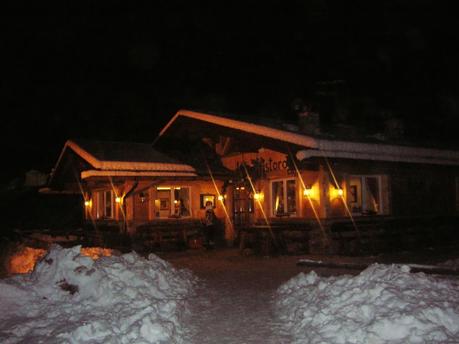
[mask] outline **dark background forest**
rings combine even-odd
[[[121,1],[61,2],[51,5],[44,2],[17,2],[3,10],[1,99],[2,111],[3,182],[7,182],[31,169],[50,172],[66,139],[79,137],[108,140],[150,142],[179,108],[187,108],[293,120],[292,105],[298,99],[312,102],[325,124],[340,121],[369,130],[376,130],[387,117],[403,119],[407,136],[428,145],[458,146],[457,125],[459,114],[458,77],[458,31],[452,2],[427,0],[347,1],[252,1],[196,2],[174,1],[133,2]]]

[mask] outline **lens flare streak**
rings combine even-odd
[[[340,198],[343,204],[347,214],[349,217],[357,234],[358,240],[361,241],[361,235],[360,230],[359,230],[352,214],[344,198],[344,194],[339,194],[339,198]],[[324,154],[323,156],[335,184],[335,186],[339,186],[337,180],[337,179],[327,158]]]
[[[220,192],[217,186],[212,172],[209,165],[206,160],[206,163],[207,169],[211,178],[212,182],[217,194],[217,199],[221,200],[221,203],[223,207],[223,209],[225,213],[226,218],[232,229],[233,225],[233,224],[230,217],[228,212],[226,206],[223,201],[224,201],[224,197]]]
[[[315,206],[314,205],[310,195],[306,196],[308,200],[316,220],[322,233],[323,239],[325,245],[328,245],[329,241],[328,235],[326,233],[325,229],[320,220],[320,218]],[[293,163],[295,170],[302,185],[304,191],[305,188],[306,190],[306,186],[300,172],[294,159],[291,152],[290,147],[289,149],[289,153],[291,160]]]
[[[262,204],[260,199],[256,199],[257,203],[258,204],[261,211],[266,224],[269,230],[272,239],[275,245],[278,246],[276,238],[273,233],[271,225],[265,212]],[[257,190],[255,188],[251,177],[244,162],[243,161],[242,165],[244,168],[246,175],[251,187],[253,194],[257,193]]]

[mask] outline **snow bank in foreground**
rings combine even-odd
[[[80,245],[70,249],[64,249],[59,246],[52,246],[50,250],[36,266],[32,273],[0,280],[0,314],[0,342],[5,343],[31,342],[62,343],[80,343],[84,342],[99,343],[182,343],[186,335],[181,318],[187,309],[187,299],[192,291],[195,279],[189,271],[174,269],[171,265],[151,253],[147,260],[133,253],[120,256],[102,257],[96,261],[80,254]]]
[[[436,280],[421,273],[411,274],[407,266],[391,266],[374,264],[357,276],[347,276],[323,278],[312,272],[308,274],[301,273],[283,285],[278,289],[277,304],[281,320],[286,330],[291,333],[297,343],[361,343],[365,344],[400,343],[457,343],[459,339],[459,289],[452,282]]]
[[[437,265],[444,267],[450,268],[455,270],[459,270],[459,259],[450,259],[452,260],[448,260]]]

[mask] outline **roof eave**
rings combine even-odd
[[[217,125],[250,133],[296,145],[317,152],[317,156],[339,156],[348,157],[352,156],[361,159],[387,161],[402,161],[418,163],[431,163],[449,165],[459,165],[459,152],[452,150],[444,150],[428,148],[402,146],[386,144],[329,140],[316,138],[309,136],[294,133],[257,124],[227,118],[211,114],[207,114],[188,110],[180,109],[161,131],[157,139],[165,133],[180,116],[186,117]]]

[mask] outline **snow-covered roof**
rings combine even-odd
[[[194,168],[188,165],[182,163],[154,149],[151,144],[126,142],[111,142],[84,140],[68,140],[66,145],[97,169],[106,170],[129,170],[138,171],[142,170],[147,171],[183,171],[194,172]]]
[[[108,170],[106,171],[94,170],[81,171],[81,178],[86,179],[92,177],[100,177],[107,176],[116,177],[114,176],[123,177],[195,177],[198,175],[193,172],[180,172],[172,171],[174,172],[156,171],[139,171],[141,172],[133,171],[118,171]]]
[[[82,171],[81,178],[87,178],[91,176],[196,176],[196,171],[192,166],[181,163],[154,149],[151,144],[123,142],[109,142],[85,140],[68,140],[65,144],[54,170],[55,171],[58,167],[66,151],[71,150],[93,167],[92,170]]]
[[[452,165],[459,165],[459,151],[417,147],[378,143],[356,142],[341,140],[333,140],[320,138],[304,134],[276,128],[246,120],[242,120],[224,116],[193,111],[183,109],[178,111],[160,132],[159,137],[165,134],[176,120],[180,117],[185,117],[212,124],[264,137],[281,141],[305,148],[297,153],[299,160],[313,156],[337,158],[403,162],[429,164]]]

